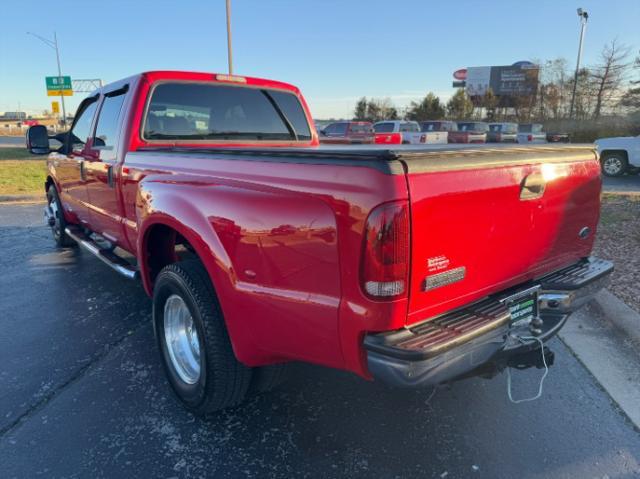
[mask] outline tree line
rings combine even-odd
[[[540,65],[539,83],[536,94],[528,97],[514,97],[512,104],[507,107],[499,105],[498,97],[489,89],[484,96],[471,98],[461,88],[445,103],[431,91],[420,101],[412,101],[402,113],[389,99],[362,98],[357,102],[354,112],[354,120],[380,121],[386,119],[405,119],[417,121],[444,119],[482,119],[493,121],[544,122],[550,120],[567,120],[570,115],[572,93],[575,85],[573,120],[598,120],[603,117],[612,115],[627,116],[640,119],[640,54],[633,59],[630,48],[614,40],[603,47],[598,59],[594,64],[580,68],[575,82],[575,72],[570,71],[568,60],[561,58],[534,63]]]

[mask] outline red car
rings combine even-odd
[[[272,388],[282,379],[287,362],[303,361],[350,371],[366,378],[403,386],[431,385],[516,365],[521,368],[552,362],[552,353],[540,344],[555,335],[572,313],[603,285],[613,265],[591,257],[599,213],[601,182],[598,158],[591,146],[491,150],[456,146],[364,148],[321,148],[304,99],[296,87],[277,81],[220,74],[156,71],[133,76],[103,87],[81,102],[70,131],[60,137],[64,146],[50,152],[45,126],[34,126],[27,132],[28,148],[33,153],[47,154],[45,219],[59,248],[79,245],[125,278],[140,281],[153,303],[152,316],[159,354],[171,388],[186,407],[198,415],[239,403],[249,395]],[[77,291],[70,277],[69,296]]]
[[[319,131],[319,135],[320,143],[327,144],[370,144],[374,142],[374,132],[372,123],[361,121],[352,121],[350,122],[337,122],[329,124],[323,129]]]

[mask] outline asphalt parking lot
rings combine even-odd
[[[508,402],[504,375],[491,380],[472,379],[439,389],[431,396],[431,390],[392,390],[342,372],[302,364],[294,366],[290,380],[277,391],[250,400],[247,404],[203,420],[187,414],[170,394],[158,361],[150,319],[150,303],[140,286],[120,278],[94,258],[75,249],[56,250],[41,219],[42,205],[0,205],[0,365],[0,461],[3,477],[307,477],[505,477],[637,477],[640,473],[640,435],[591,375],[558,339],[551,342],[557,361],[549,373],[541,400],[515,405]],[[541,371],[531,370],[514,375],[515,396],[535,395]]]
[[[607,192],[621,192],[640,193],[640,174],[630,174],[617,178],[603,177],[603,190]]]

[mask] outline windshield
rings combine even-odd
[[[213,84],[191,83],[163,83],[156,86],[151,97],[144,124],[144,138],[152,140],[264,140],[307,141],[311,139],[311,134],[303,108],[295,95],[284,91]]]
[[[461,131],[467,131],[484,132],[488,131],[488,127],[487,124],[479,122],[469,122],[465,123],[458,123],[458,129]]]
[[[371,124],[366,124],[352,123],[350,126],[350,131],[351,133],[360,134],[364,134],[373,133],[373,128]]]

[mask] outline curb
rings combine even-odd
[[[636,344],[640,345],[640,314],[633,310],[625,303],[613,294],[607,290],[600,290],[596,295],[591,305],[599,310],[603,317],[616,328],[621,331]]]
[[[14,195],[0,196],[0,205],[6,204],[23,203],[38,203],[45,202],[44,196],[40,194],[38,195]]]

